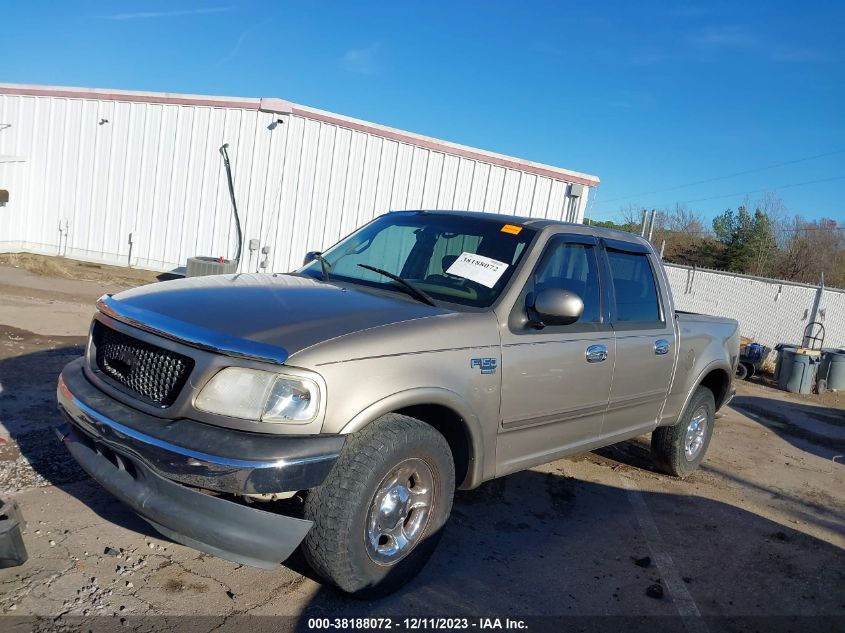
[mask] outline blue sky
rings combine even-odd
[[[293,2],[208,0],[203,2],[0,2],[3,27],[0,81],[257,97],[272,96],[450,140],[598,175],[603,181],[591,208],[593,218],[612,219],[628,204],[659,207],[682,202],[709,217],[765,190],[777,189],[790,213],[845,220],[845,2],[565,2],[561,1]]]

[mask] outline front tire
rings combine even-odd
[[[302,544],[305,557],[316,572],[342,590],[358,598],[373,598],[391,593],[413,578],[424,566],[436,547],[443,527],[450,514],[455,484],[454,466],[450,448],[444,437],[432,427],[417,419],[398,414],[387,414],[348,437],[336,464],[323,484],[309,492],[304,507],[305,518],[315,523]]]
[[[652,434],[651,443],[651,455],[656,468],[664,473],[684,478],[697,470],[703,460],[712,437],[715,418],[715,399],[712,391],[702,386],[694,392],[681,418],[674,426],[657,428]]]

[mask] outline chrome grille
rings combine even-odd
[[[104,375],[145,400],[160,406],[168,406],[174,402],[188,378],[194,365],[193,359],[139,340],[110,328],[98,321],[94,325],[92,336],[96,352],[96,366]]]

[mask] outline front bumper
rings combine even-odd
[[[87,381],[81,359],[67,365],[60,376],[57,393],[59,407],[69,424],[57,432],[65,445],[86,472],[113,495],[125,503],[160,532],[175,541],[230,560],[265,568],[273,568],[294,551],[313,524],[308,521],[260,510],[202,492],[196,488],[241,495],[301,490],[319,485],[331,469],[345,440],[343,436],[268,436],[213,427],[189,420],[167,420],[146,415],[111,399]]]

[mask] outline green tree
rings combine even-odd
[[[594,221],[590,221],[590,225],[593,226],[617,230],[623,231],[634,232],[639,233],[639,227],[634,227],[629,224],[619,224],[615,222],[609,220],[603,221],[596,221],[592,220]]]
[[[738,207],[736,214],[731,208],[713,219],[713,230],[717,239],[725,245],[723,266],[732,271],[746,274],[765,275],[771,267],[773,256],[777,250],[773,223],[767,214],[758,208],[752,214],[745,205]]]

